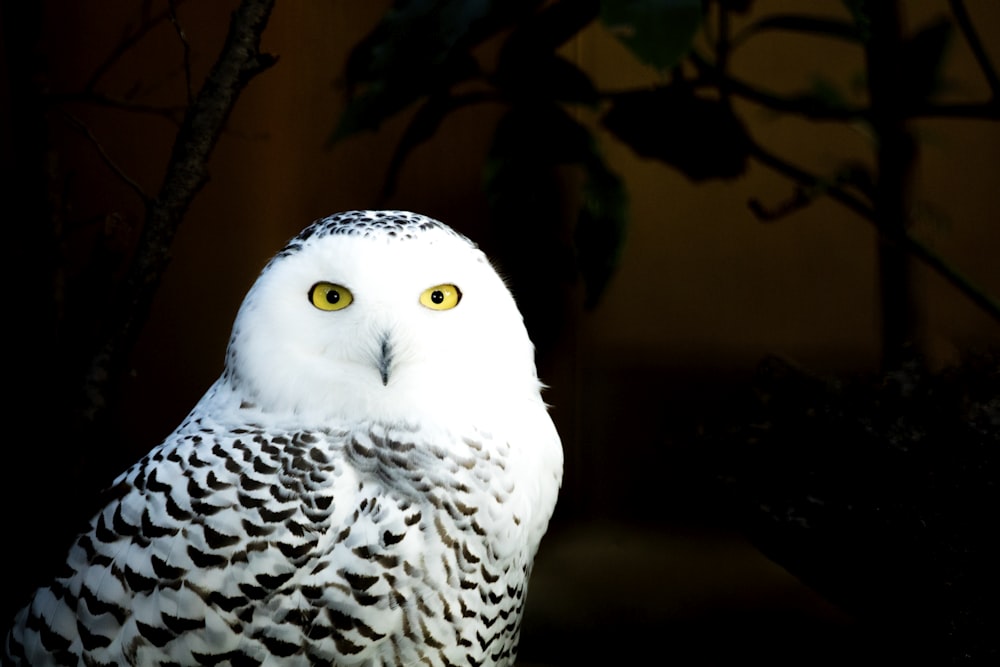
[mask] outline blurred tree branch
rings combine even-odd
[[[177,9],[183,0],[168,0],[168,11],[169,19],[175,30],[183,48],[183,65],[187,102],[189,106],[193,104],[194,98],[192,83],[190,55],[190,45],[185,32],[177,14]]]
[[[153,199],[143,190],[142,186],[133,179],[118,165],[91,131],[79,118],[67,112],[64,114],[68,124],[79,132],[85,137],[98,153],[102,160],[117,178],[127,185],[146,206],[152,205]]]
[[[907,268],[911,257],[919,259],[994,318],[1000,319],[1000,306],[962,273],[910,235],[910,174],[919,154],[908,124],[922,118],[1000,120],[1000,81],[962,0],[947,0],[951,17],[941,17],[904,35],[899,15],[905,5],[899,1],[842,0],[844,18],[803,11],[754,15],[751,0],[619,0],[482,2],[475,13],[463,12],[457,0],[428,4],[396,0],[393,11],[352,51],[346,72],[350,102],[334,133],[337,139],[372,128],[414,104],[418,108],[397,148],[386,180],[387,192],[395,185],[407,156],[438,129],[444,117],[470,101],[461,91],[471,82],[480,87],[474,99],[495,101],[509,110],[496,128],[493,152],[485,163],[487,194],[499,230],[521,223],[508,212],[522,210],[513,200],[538,201],[541,180],[493,177],[577,162],[597,181],[606,169],[598,152],[585,148],[591,129],[551,110],[568,106],[597,113],[601,126],[640,155],[665,162],[695,181],[736,178],[752,160],[793,181],[792,198],[773,208],[752,199],[750,208],[759,219],[773,221],[806,208],[821,197],[830,197],[876,227],[880,239],[881,311],[884,364],[898,365],[900,353],[919,337]],[[826,80],[800,93],[777,93],[732,74],[731,65],[748,42],[769,38],[774,32],[834,40],[855,46],[865,54],[865,97],[853,101]],[[862,124],[870,130],[875,167],[852,165],[830,176],[809,174],[756,142],[744,125],[737,99],[773,112],[823,122]],[[649,87],[620,90],[597,90],[584,72],[558,54],[557,48],[596,19],[642,63],[660,72],[664,81]],[[624,234],[625,194],[612,188],[591,188],[583,198],[605,215],[577,228],[600,232],[601,243],[579,243],[572,250],[592,304],[610,275]],[[990,90],[989,99],[954,102],[939,99],[941,70],[955,25],[967,43]],[[489,35],[504,37],[494,70],[477,61],[473,48]],[[401,44],[394,37],[419,25],[445,27],[448,38]],[[733,31],[731,16],[738,13],[749,17],[740,30]],[[508,148],[523,141],[523,152]]]
[[[135,3],[139,22],[128,29],[76,92],[51,92],[48,59],[61,54],[46,43],[46,3],[1,0],[3,45],[9,92],[0,111],[10,110],[7,130],[10,153],[2,152],[9,223],[5,229],[9,248],[18,254],[10,307],[17,354],[13,355],[15,433],[9,439],[17,443],[4,482],[5,521],[12,535],[31,542],[33,548],[15,553],[12,567],[19,572],[5,599],[5,616],[10,617],[38,582],[34,573],[48,570],[61,560],[68,539],[86,519],[98,490],[93,483],[118,470],[124,455],[111,408],[115,407],[131,351],[170,256],[170,246],[191,202],[207,181],[209,158],[240,95],[250,81],[276,61],[258,48],[275,0],[236,0],[223,47],[196,95],[189,95],[190,75],[186,75],[185,107],[157,107],[141,103],[142,90],[132,90],[120,98],[105,92],[105,75],[157,27],[170,20],[185,50],[184,72],[190,68],[178,10],[184,0],[172,0],[164,11],[151,11],[163,1]],[[80,104],[165,116],[178,126],[162,182],[154,193],[140,185],[72,109]],[[107,211],[90,211],[77,200],[75,162],[64,155],[63,124],[82,136],[114,176],[128,187],[141,201],[142,227],[138,241],[130,235],[129,202],[110,203]],[[59,513],[48,512],[31,498],[45,492],[72,499]]]
[[[179,127],[182,122],[189,105],[150,105],[93,91],[86,91],[78,93],[68,93],[50,94],[46,96],[45,101],[49,106],[58,106],[75,102],[125,111],[162,117]]]
[[[106,407],[110,384],[117,380],[148,312],[153,296],[170,258],[170,247],[178,227],[192,200],[207,182],[209,157],[240,94],[250,80],[273,65],[277,58],[259,51],[260,40],[274,5],[274,0],[243,0],[233,14],[225,44],[206,80],[188,108],[176,137],[164,180],[156,197],[147,202],[145,218],[135,255],[129,267],[121,292],[115,300],[104,327],[103,337],[89,365],[84,384],[84,401],[80,413],[86,422],[94,422]],[[173,3],[170,8],[171,20],[175,20]]]
[[[750,209],[758,219],[764,222],[774,222],[808,206],[821,197],[827,197],[841,204],[863,219],[875,223],[875,213],[870,205],[846,191],[838,182],[825,179],[810,173],[769,152],[755,143],[751,150],[752,156],[762,164],[796,183],[795,191],[788,200],[775,207],[768,207],[755,198],[749,202]],[[952,264],[910,234],[906,233],[885,239],[923,261],[979,307],[996,319],[1000,321],[1000,303]]]
[[[992,97],[991,103],[994,108],[1000,103],[1000,79],[985,49],[966,8],[964,0],[949,0],[949,6],[957,24],[970,48],[990,88]]]
[[[171,0],[168,7],[155,15],[150,16],[144,15],[148,7],[148,2],[143,9],[143,15],[137,26],[122,37],[106,58],[96,67],[82,88],[83,94],[93,93],[106,74],[145,37],[165,20],[175,20],[177,9],[187,0]]]

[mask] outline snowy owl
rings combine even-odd
[[[221,375],[173,433],[112,483],[108,503],[71,547],[65,569],[18,614],[5,644],[6,662],[35,665],[513,665],[521,620],[533,560],[554,508],[562,472],[561,444],[541,396],[532,347],[513,298],[483,253],[465,237],[430,217],[402,211],[352,211],[316,221],[291,240],[265,267],[238,310]]]

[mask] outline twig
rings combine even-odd
[[[889,240],[892,242],[899,243],[903,248],[929,266],[978,306],[1000,323],[1000,303],[962,274],[959,270],[908,233],[902,238]]]
[[[733,37],[732,44],[734,48],[748,42],[750,38],[761,34],[767,31],[787,31],[797,34],[803,34],[845,41],[854,44],[862,42],[862,36],[856,25],[850,22],[837,19],[829,19],[815,16],[794,14],[775,14],[756,21],[743,29]]]
[[[99,141],[82,121],[68,112],[63,112],[66,119],[69,125],[84,135],[97,151],[102,160],[116,176],[135,192],[140,199],[147,205],[151,203],[152,199],[142,188],[142,187],[125,173],[110,156]]]
[[[991,62],[987,53],[969,16],[963,0],[949,0],[949,5],[960,28],[979,66],[989,85],[994,100],[1000,99],[1000,77]]]
[[[82,93],[58,94],[49,94],[44,98],[47,105],[51,106],[69,103],[89,104],[104,107],[145,114],[160,116],[170,121],[176,125],[181,125],[187,106],[162,106],[142,104],[95,92],[80,92]]]
[[[816,121],[848,121],[869,119],[870,111],[867,107],[832,106],[810,98],[781,96],[761,89],[723,72],[718,66],[711,63],[693,51],[689,57],[702,76],[689,82],[694,86],[715,88],[726,95],[735,95],[774,111],[799,115]],[[910,106],[903,110],[906,118],[950,118],[996,120],[1000,119],[1000,96],[994,92],[994,99],[985,102],[971,103],[937,104],[925,101]],[[603,93],[604,97],[613,98],[615,93]]]
[[[225,44],[220,55],[190,107],[178,132],[164,179],[157,197],[148,206],[136,253],[128,271],[122,291],[110,316],[103,343],[98,346],[84,381],[84,403],[80,415],[87,422],[94,422],[105,409],[108,391],[118,377],[147,314],[160,279],[169,262],[171,243],[190,203],[207,181],[209,157],[240,94],[250,80],[274,64],[277,58],[259,51],[260,40],[276,0],[243,0],[232,16]]]
[[[725,6],[720,4],[718,11],[717,27],[718,33],[715,45],[716,60],[715,69],[720,75],[717,81],[720,98],[722,102],[727,108],[731,110],[731,95],[730,84],[731,78],[728,72],[729,68],[729,58],[731,50],[731,43],[729,13]]]
[[[1000,304],[986,292],[966,277],[955,267],[907,232],[891,235],[885,230],[878,230],[882,239],[900,247],[922,261],[973,302],[998,321],[1000,321]],[[815,190],[830,197],[878,228],[874,208],[835,185],[826,183],[820,178],[774,155],[751,141],[751,155],[764,165],[796,182],[803,197],[808,197],[810,191]],[[797,195],[788,206],[788,211],[780,209],[779,213],[789,213],[812,201],[805,201]],[[752,209],[761,204],[751,202]]]
[[[792,196],[777,206],[768,208],[758,198],[751,198],[748,203],[749,208],[758,220],[769,223],[788,216],[808,206],[824,193],[820,188],[807,188],[803,186],[797,186]]]
[[[751,156],[762,164],[794,181],[808,192],[815,189],[830,197],[864,219],[874,223],[875,219],[874,209],[868,204],[835,184],[829,183],[801,168],[792,164],[768,151],[748,137]]]
[[[108,56],[94,71],[84,86],[82,90],[93,91],[101,79],[131,48],[145,37],[149,32],[163,21],[169,18],[170,12],[186,0],[175,0],[171,5],[170,9],[160,13],[151,19],[142,21],[136,31],[130,35],[125,36],[122,40]]]
[[[183,64],[185,79],[185,85],[188,104],[192,104],[193,98],[190,53],[190,45],[185,32],[179,20],[177,13],[177,6],[181,0],[170,0],[168,4],[169,18],[175,30],[182,45],[183,53]]]
[[[760,89],[728,74],[696,52],[692,51],[689,57],[700,73],[700,77],[690,82],[697,87],[712,87],[754,102],[771,110],[799,115],[815,120],[832,121],[848,121],[866,118],[869,110],[863,107],[837,107],[804,97],[783,97]]]
[[[920,103],[904,110],[907,119],[923,118],[996,120],[1000,120],[1000,96],[993,100],[982,103],[966,103],[946,104]]]

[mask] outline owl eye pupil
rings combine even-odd
[[[426,289],[419,295],[419,303],[426,307],[436,311],[450,310],[456,306],[460,300],[461,294],[457,286],[450,284],[440,284]]]
[[[339,311],[349,306],[353,300],[353,296],[348,288],[333,283],[325,282],[315,283],[310,289],[308,296],[312,305],[321,310],[326,311]]]

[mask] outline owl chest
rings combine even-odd
[[[503,459],[495,455],[467,456],[422,447],[418,452],[398,442],[390,443],[353,442],[343,449],[321,495],[330,493],[330,516],[313,527],[322,534],[307,565],[298,567],[296,596],[312,602],[319,616],[351,608],[352,621],[376,638],[370,649],[392,664],[430,659],[430,664],[466,663],[466,656],[486,663],[485,655],[512,656],[524,598],[528,564],[528,547]],[[314,507],[314,500],[303,500],[303,507]],[[268,612],[266,623],[276,617]],[[356,640],[349,632],[344,638]]]
[[[460,452],[377,439],[341,440],[336,447],[324,447],[321,437],[264,438],[258,435],[225,443],[195,442],[157,452],[134,468],[121,485],[128,492],[98,516],[93,530],[74,551],[71,564],[79,573],[72,585],[77,595],[90,594],[122,616],[122,643],[184,653],[188,635],[173,630],[174,616],[205,630],[211,646],[297,646],[295,650],[335,664],[367,654],[400,664],[433,655],[432,665],[513,654],[525,591],[529,554],[515,490],[505,458],[477,443]],[[128,589],[170,606],[169,619],[161,610],[129,602]]]
[[[522,519],[515,486],[504,457],[480,447],[457,455],[453,452],[428,448],[407,447],[397,442],[369,448],[355,441],[344,457],[349,469],[341,485],[357,484],[355,493],[335,494],[352,499],[349,516],[342,516],[343,523],[350,525],[373,523],[380,525],[380,542],[388,545],[410,534],[419,542],[422,554],[440,551],[458,553],[457,565],[461,565],[469,554],[480,560],[500,562],[510,557],[516,545],[522,542]]]
[[[527,542],[515,533],[518,527],[511,512],[497,506],[496,498],[463,492],[455,493],[454,487],[436,487],[418,495],[373,482],[362,487],[374,491],[373,497],[360,501],[355,519],[338,535],[344,540],[333,549],[343,555],[335,560],[343,566],[331,582],[332,586],[350,590],[350,598],[332,600],[334,608],[343,608],[345,602],[364,603],[355,613],[373,628],[384,628],[387,640],[373,649],[389,664],[469,664],[502,664],[515,653],[528,573]],[[358,560],[343,567],[346,554]]]

